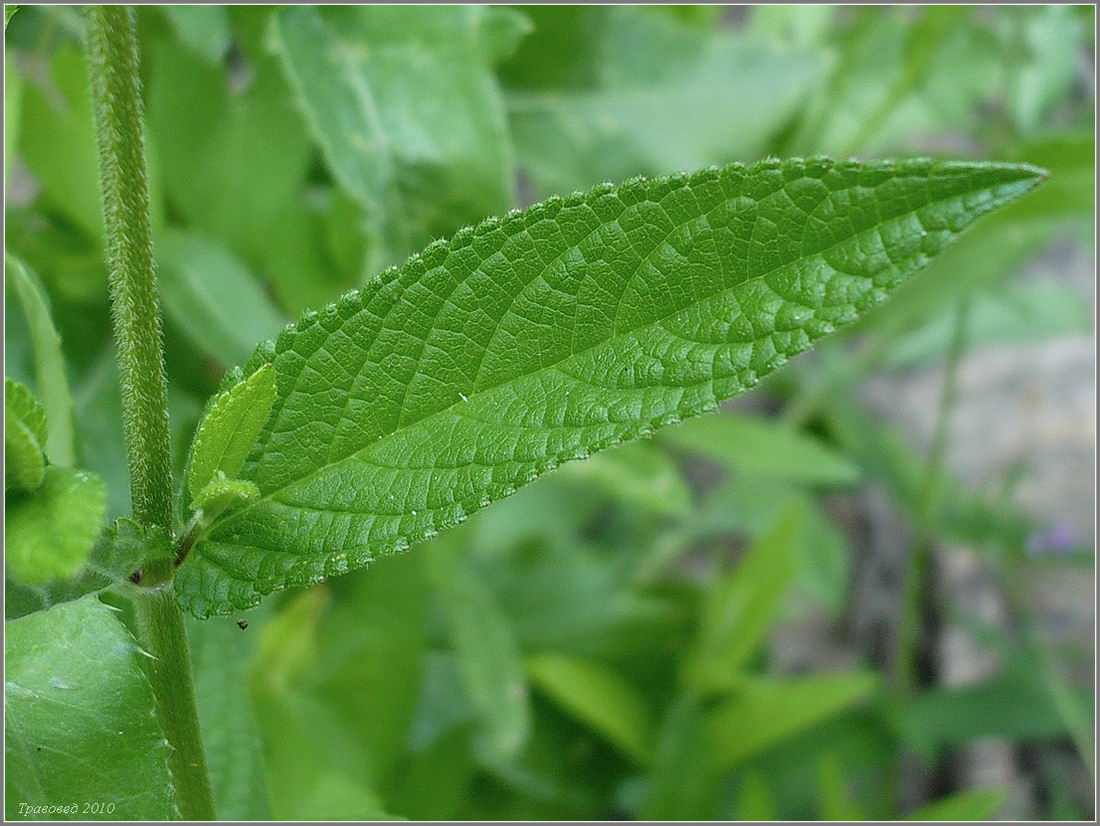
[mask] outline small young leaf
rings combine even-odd
[[[5,811],[8,819],[59,819],[170,820],[179,818],[168,762],[170,748],[159,723],[155,698],[142,664],[145,659],[132,636],[115,616],[115,611],[92,595],[6,624],[6,720]],[[20,814],[20,804],[61,806],[78,803],[72,814]],[[81,814],[80,803],[93,801],[116,804],[112,811]]]
[[[45,457],[43,452],[47,434],[47,425],[45,411],[25,386],[11,378],[6,378],[4,400],[5,420],[5,489],[31,491],[42,483],[45,471]]]
[[[236,476],[267,420],[276,397],[276,373],[272,366],[266,364],[250,376],[217,397],[200,425],[195,438],[187,478],[188,493],[196,499],[219,471],[231,479]]]
[[[1045,173],[1024,164],[921,161],[835,162],[819,159],[764,162],[601,187],[463,230],[330,306],[285,329],[275,345],[262,344],[246,369],[272,364],[279,390],[272,411],[238,476],[258,484],[262,498],[222,518],[189,556],[174,582],[185,604],[200,615],[253,605],[267,592],[341,572],[435,534],[560,464],[715,408],[720,401],[746,389],[819,338],[883,300],[977,218],[1033,189]]]
[[[251,481],[226,478],[222,471],[217,471],[215,475],[192,500],[192,507],[196,510],[201,510],[208,515],[216,515],[259,498],[259,488]]]
[[[92,473],[49,465],[39,488],[27,493],[13,495],[7,498],[5,536],[7,570],[16,581],[31,584],[44,583],[73,576],[82,568],[101,530],[106,508],[106,490],[101,480]]]

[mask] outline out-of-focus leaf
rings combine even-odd
[[[263,750],[249,688],[249,675],[258,642],[270,609],[263,608],[248,615],[246,630],[242,631],[234,619],[217,618],[202,622],[188,618],[187,627],[199,720],[218,818],[226,820],[263,820],[269,817]]]
[[[60,338],[51,318],[48,299],[39,281],[17,257],[5,254],[5,269],[8,284],[18,297],[29,332],[34,355],[35,373],[35,391],[45,411],[49,429],[45,444],[46,454],[53,463],[66,466],[73,465],[75,454],[73,428],[73,408]]]
[[[862,821],[868,819],[865,812],[853,800],[845,778],[844,767],[835,753],[830,752],[824,755],[819,762],[819,781],[820,819],[831,821]]]
[[[275,19],[273,39],[287,75],[335,178],[368,211],[370,275],[382,264],[395,263],[432,239],[489,215],[500,214],[511,205],[510,150],[503,105],[490,69],[497,43],[494,20],[502,11],[480,6],[418,7],[358,6],[323,10],[313,7],[284,8]]]
[[[691,512],[691,492],[682,474],[668,455],[649,442],[639,442],[634,444],[623,445],[585,462],[565,466],[562,476],[567,483],[593,482],[616,499],[664,516],[685,517]]]
[[[139,819],[171,820],[179,817],[167,762],[169,747],[159,724],[154,695],[140,661],[142,656],[135,641],[109,608],[92,595],[5,624],[6,674],[5,699],[6,725],[5,806],[7,819]],[[19,804],[65,806],[75,804],[72,811],[38,814],[20,814]],[[83,803],[113,804],[112,810],[84,811]]]
[[[387,808],[395,813],[413,820],[456,820],[475,774],[471,736],[466,727],[457,727],[450,730],[432,743],[410,751],[398,771],[394,788],[387,792]]]
[[[1077,292],[1055,281],[1013,283],[995,290],[979,292],[971,302],[966,320],[967,329],[965,335],[970,348],[1071,334],[1085,334],[1092,328],[1087,301]],[[955,320],[938,314],[891,345],[887,363],[890,367],[905,367],[942,357],[948,351]]]
[[[750,771],[745,774],[740,785],[736,807],[737,819],[742,821],[761,822],[778,820],[775,799],[766,777],[758,771]]]
[[[908,814],[905,819],[913,821],[991,821],[1007,796],[1006,791],[1001,789],[982,789],[962,791],[936,801]]]
[[[194,346],[228,366],[244,362],[258,341],[273,337],[284,323],[261,287],[238,259],[220,244],[197,234],[166,230],[157,238],[157,250],[161,265],[158,275],[158,283],[166,312],[188,335]]]
[[[13,582],[10,578],[5,581],[5,614],[7,619],[12,619],[62,603],[78,599],[89,593],[102,590],[123,581],[150,561],[174,557],[175,550],[165,530],[157,528],[145,528],[129,518],[121,518],[100,533],[81,571],[74,578],[54,580],[39,586]]]
[[[715,817],[719,799],[719,770],[711,759],[705,713],[700,701],[687,695],[680,695],[668,705],[657,734],[656,747],[645,800],[637,815],[643,820],[710,819]]]
[[[4,91],[5,100],[4,111],[4,176],[5,182],[9,180],[10,162],[18,142],[21,123],[22,100],[25,81],[22,74],[17,68],[12,56],[13,52],[9,49],[5,52]],[[10,17],[12,6],[5,6],[5,24]]]
[[[528,659],[526,664],[533,683],[572,714],[605,737],[639,764],[648,764],[652,758],[653,728],[651,712],[642,696],[618,674],[601,664],[556,654],[546,653]]]
[[[661,438],[677,446],[719,462],[737,472],[756,477],[776,478],[798,483],[825,485],[851,485],[859,479],[859,469],[848,459],[812,436],[792,430],[778,423],[742,415],[724,414],[699,418],[664,433]]]
[[[18,10],[20,6],[13,4],[4,4],[4,25],[6,29],[8,23],[12,17]]]
[[[43,480],[33,491],[7,494],[5,501],[5,561],[7,570],[15,581],[34,585],[75,576],[83,566],[102,528],[106,509],[106,491],[101,479],[90,473],[52,465],[46,468]]]
[[[1068,732],[1067,722],[1039,675],[1031,668],[1017,665],[986,681],[961,687],[938,687],[925,692],[906,706],[897,722],[905,741],[930,759],[946,748],[959,745],[981,737],[998,737],[1020,742],[1063,735]],[[1068,700],[1078,705],[1087,720],[1090,703],[1086,694],[1074,691]]]
[[[1010,98],[1011,113],[1018,129],[1027,136],[1042,131],[1047,125],[1052,109],[1067,98],[1077,77],[1084,32],[1083,22],[1071,6],[1046,5],[1033,8],[1013,8],[1010,14],[998,15],[1010,52],[1023,58],[1011,73],[1014,94]]]
[[[221,60],[229,49],[231,37],[227,9],[223,6],[191,4],[183,5],[167,5],[158,7],[166,15],[181,41],[203,58],[212,63]]]
[[[26,386],[10,378],[4,378],[4,456],[5,490],[32,491],[42,483],[45,471],[44,447],[47,435],[47,424],[45,411]]]
[[[81,229],[89,238],[101,241],[103,237],[103,222],[89,81],[84,57],[76,46],[63,45],[52,54],[45,86],[27,82],[24,89],[23,109],[20,121],[19,152],[42,187],[51,207],[64,215]]]
[[[426,553],[433,587],[443,611],[467,696],[482,726],[487,754],[492,761],[503,761],[515,757],[526,741],[530,726],[527,688],[520,652],[513,632],[490,591],[470,567],[468,556],[455,553],[461,546],[452,540],[433,543]]]
[[[392,788],[403,746],[408,740],[421,684],[427,633],[428,585],[419,554],[381,561],[369,571],[299,595],[262,628],[261,648],[252,671],[257,715],[265,750],[272,818],[361,818],[376,810],[383,791]],[[344,790],[338,798],[326,800],[322,790],[330,786]]]
[[[599,37],[623,41],[624,48],[606,47],[608,52],[597,66],[597,79],[585,88],[517,91],[508,94],[509,114],[522,167],[530,175],[536,196],[580,190],[604,180],[618,180],[640,174],[652,175],[757,157],[763,153],[768,136],[782,125],[801,100],[801,88],[821,65],[817,53],[780,49],[771,41],[688,26],[642,8],[621,7],[605,11],[610,19]],[[617,38],[616,31],[633,33],[641,29],[647,45],[641,46],[630,37]]]
[[[759,678],[745,679],[734,695],[711,713],[708,721],[714,757],[719,766],[730,766],[754,756],[770,746],[854,705],[871,694],[878,682],[875,674],[854,672],[850,673],[826,674],[780,680]]]
[[[710,585],[704,597],[697,640],[687,657],[684,678],[685,684],[700,692],[727,690],[737,685],[742,670],[762,642],[778,614],[784,592],[794,573],[796,541],[804,515],[796,504],[782,511],[770,529],[742,556],[733,572]]]
[[[158,157],[167,201],[196,229],[228,246],[256,269],[266,260],[269,244],[278,244],[288,210],[297,214],[310,158],[310,147],[305,127],[294,107],[274,59],[250,52],[248,66],[232,76],[224,65],[209,63],[174,40],[162,39],[149,44],[151,74],[147,96],[149,140]],[[254,312],[248,307],[234,307],[237,312]]]

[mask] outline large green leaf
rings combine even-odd
[[[5,811],[8,819],[56,820],[167,820],[179,817],[167,762],[169,747],[157,718],[154,694],[140,663],[144,655],[110,608],[92,595],[6,624],[6,673],[5,700],[6,722]],[[20,811],[22,806],[74,806],[71,810],[37,813]],[[84,803],[110,806],[86,810]]]
[[[463,230],[324,309],[285,329],[275,344],[261,344],[245,372],[273,363],[279,392],[270,418],[239,477],[257,483],[262,498],[217,522],[181,568],[175,584],[185,603],[199,615],[255,604],[266,592],[340,573],[435,534],[558,465],[715,407],[810,346],[813,340],[854,319],[931,260],[971,221],[1032,189],[1044,173],[1026,165],[926,161],[855,163],[813,159],[765,162],[602,187]]]
[[[500,50],[502,16],[511,21],[508,11],[479,6],[409,7],[363,6],[341,8],[291,7],[279,12],[273,28],[274,41],[287,75],[336,180],[365,207],[372,244],[369,253],[376,264],[391,264],[431,240],[483,215],[502,212],[511,205],[511,153],[503,103],[490,69]]]

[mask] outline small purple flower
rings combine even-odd
[[[1071,526],[1065,523],[1055,523],[1031,535],[1028,541],[1028,553],[1032,556],[1055,555],[1063,555],[1074,549],[1078,544],[1076,533]]]

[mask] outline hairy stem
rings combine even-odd
[[[158,716],[172,749],[169,763],[181,815],[184,820],[214,820],[214,807],[210,782],[197,714],[188,645],[183,619],[171,583],[167,582],[151,588],[134,588],[132,600],[138,643],[154,657],[148,672],[158,703]]]
[[[93,6],[86,9],[86,41],[91,76],[104,211],[111,305],[120,376],[133,514],[144,525],[171,528],[171,475],[166,385],[160,316],[156,291],[149,210],[149,195],[145,156],[136,31],[133,8],[123,6]]]
[[[110,294],[118,361],[133,515],[143,525],[171,528],[172,496],[166,381],[152,247],[139,75],[139,60],[134,10],[124,6],[93,6],[86,9],[86,39],[92,87],[105,221]],[[169,763],[181,816],[187,820],[213,820],[214,806],[197,713],[186,634],[171,579],[174,568],[170,558],[145,569],[133,599],[136,634],[141,646],[153,657],[149,672],[160,720],[171,749]]]

